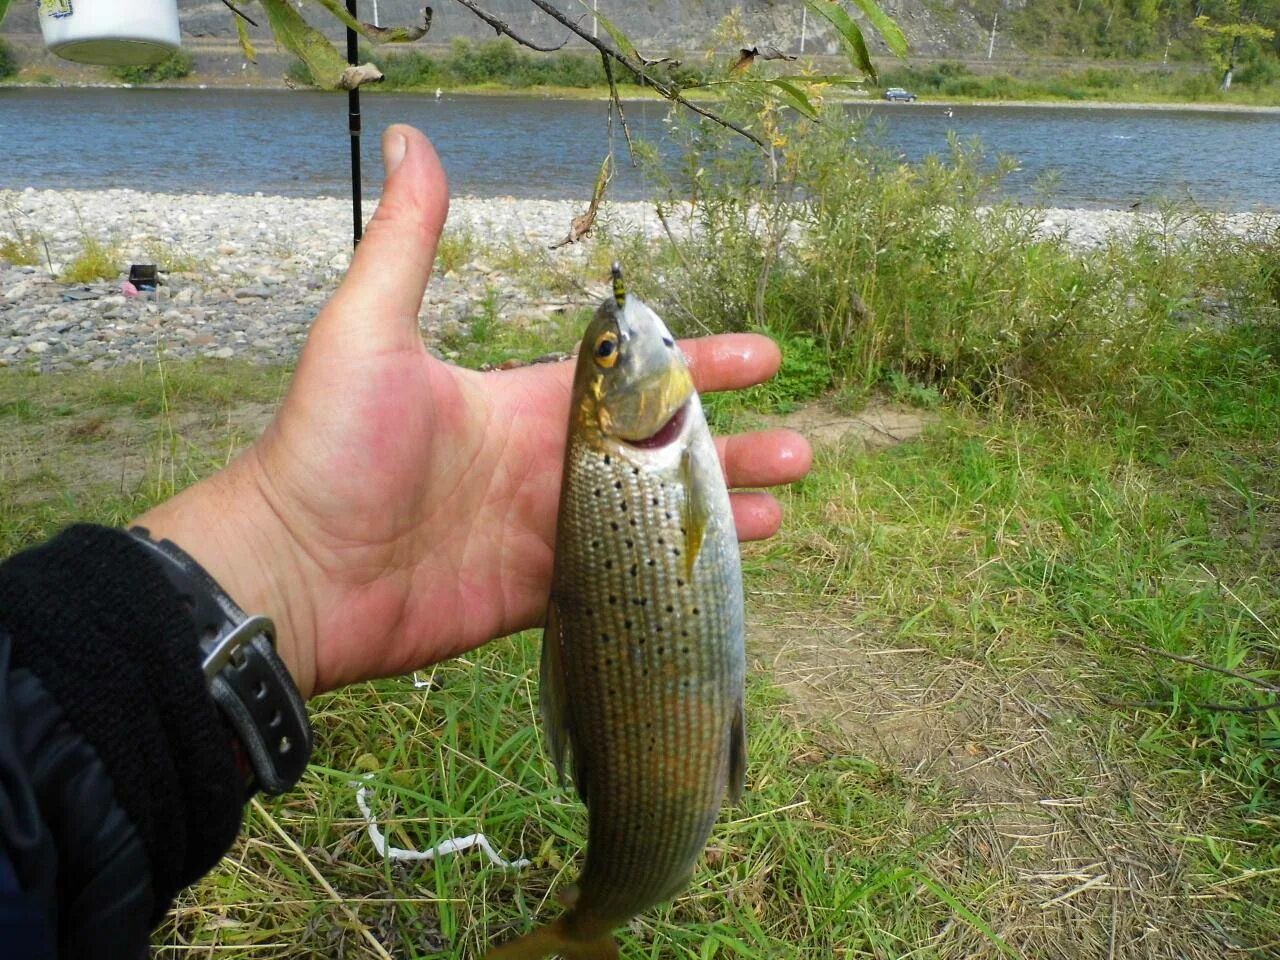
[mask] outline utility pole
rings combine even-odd
[[[373,0],[373,22],[375,27],[380,26],[379,16],[378,11],[378,4],[377,0]]]
[[[593,12],[593,24],[592,33],[593,39],[598,39],[598,0],[593,0],[592,6]]]
[[[987,59],[991,60],[993,56],[994,46],[998,21],[998,11],[994,16],[991,31]]]
[[[799,53],[803,54],[805,50],[807,30],[807,5],[802,8],[802,18],[801,33],[799,49]]]

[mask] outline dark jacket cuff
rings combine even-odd
[[[0,627],[12,637],[11,670],[30,670],[62,708],[68,721],[101,761],[119,805],[143,842],[156,898],[152,920],[157,923],[179,890],[207,872],[230,847],[239,829],[246,792],[234,757],[231,738],[211,698],[200,665],[193,621],[157,564],[136,541],[120,530],[80,524],[0,565]]]

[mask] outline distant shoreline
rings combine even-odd
[[[883,108],[909,110],[924,107],[974,107],[1047,108],[1052,109],[1181,112],[1205,112],[1280,115],[1280,105],[1236,104],[1217,101],[1119,101],[1097,100],[1009,100],[940,98],[920,99],[912,103],[892,103],[871,95],[864,97],[828,97],[829,103],[877,105]],[[263,92],[278,92],[292,89],[283,84],[231,82],[229,78],[213,78],[213,82],[170,82],[155,84],[133,84],[106,82],[64,82],[45,83],[7,80],[0,83],[0,89],[108,89]],[[608,100],[608,88],[516,87],[480,85],[445,89],[446,96],[505,97],[537,99]],[[432,96],[433,90],[426,88],[380,88],[375,85],[367,88],[367,92],[380,96]],[[621,98],[624,102],[656,102],[665,99],[658,95],[629,92]],[[308,88],[297,88],[303,92],[336,93]]]

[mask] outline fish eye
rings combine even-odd
[[[597,362],[601,367],[610,368],[617,363],[617,335],[611,331],[601,334],[596,343],[594,353]]]

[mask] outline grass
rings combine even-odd
[[[25,225],[23,216],[6,195],[0,198],[5,210],[8,228],[0,237],[0,261],[19,266],[38,265],[42,260],[44,239],[37,230]]]
[[[1280,69],[1273,58],[1260,60],[1240,72],[1244,80],[1225,93],[1219,90],[1217,74],[1208,66],[1183,63],[1159,66],[1154,63],[1141,67],[1119,66],[1100,61],[1089,65],[1072,67],[1030,62],[995,71],[976,71],[961,63],[942,61],[925,65],[891,66],[881,75],[881,86],[903,86],[924,99],[1159,103],[1163,102],[1228,103],[1262,106],[1274,105],[1280,95]]]
[[[69,283],[85,283],[100,279],[114,279],[121,274],[121,256],[119,248],[114,244],[85,234],[82,238],[80,249],[64,268],[61,279]]]
[[[1275,782],[1266,741],[1275,717],[1211,709],[1214,700],[1249,707],[1265,701],[1257,685],[1144,649],[1164,651],[1273,682],[1278,600],[1274,545],[1259,542],[1280,498],[1268,465],[1280,392],[1275,359],[1251,346],[1258,331],[1239,331],[1185,354],[1176,392],[1155,397],[1138,415],[1065,408],[1024,416],[950,402],[922,440],[877,455],[826,447],[812,476],[786,496],[789,521],[781,539],[746,551],[752,630],[750,793],[742,808],[726,813],[691,890],[623,933],[626,956],[850,956],[1047,956],[1067,942],[1082,956],[1106,956],[1109,929],[1119,928],[1118,956],[1221,956],[1223,942],[1257,946],[1280,932],[1275,903]],[[550,893],[572,879],[583,840],[581,808],[552,784],[535,726],[537,636],[521,635],[425,673],[429,693],[405,678],[356,687],[316,701],[317,757],[303,789],[250,811],[244,840],[217,872],[183,899],[157,941],[162,958],[231,947],[256,956],[376,956],[363,931],[397,957],[469,955],[555,911]],[[104,373],[0,376],[0,545],[12,551],[75,518],[119,523],[219,464],[252,434],[243,415],[280,397],[288,371],[207,362]],[[380,861],[363,835],[350,779],[371,773],[372,804],[394,845],[418,849],[480,829],[506,857],[529,856],[535,864],[518,875],[489,865],[475,852],[407,868]],[[720,404],[723,421],[750,424],[813,391],[802,363],[778,391]],[[545,349],[554,333],[488,329],[489,352]],[[1100,875],[1104,880],[1060,903],[1050,902]]]
[[[856,425],[888,410],[924,424],[920,438],[873,453],[851,435],[819,449],[812,475],[781,495],[789,518],[779,538],[744,549],[750,629],[749,789],[742,807],[725,812],[690,888],[621,932],[626,957],[1263,957],[1280,944],[1280,796],[1275,756],[1280,740],[1280,577],[1275,449],[1280,412],[1280,247],[1271,233],[1243,242],[1188,211],[1165,210],[1131,238],[1085,253],[1035,233],[1015,209],[979,210],[994,176],[973,148],[909,169],[870,151],[848,154],[848,131],[826,126],[779,149],[781,187],[764,193],[757,167],[717,152],[722,187],[700,186],[697,234],[658,246],[607,235],[575,265],[513,250],[454,250],[457,269],[478,253],[539,288],[578,289],[598,264],[622,254],[634,287],[686,330],[769,328],[786,349],[778,381],[707,403],[721,428],[775,424],[812,411]],[[553,784],[536,727],[537,635],[523,634],[410,678],[351,687],[312,704],[319,747],[303,788],[249,810],[245,836],[215,873],[182,898],[155,942],[161,958],[232,952],[257,957],[470,956],[556,912],[554,892],[573,880],[584,842],[581,805]],[[0,550],[16,550],[76,518],[119,523],[224,462],[264,422],[290,371],[205,362],[100,373],[0,375]],[[435,347],[471,367],[570,349],[586,319],[572,309],[513,322],[494,292]],[[503,855],[534,861],[520,873],[493,866],[473,851],[406,867],[382,860],[366,838],[352,780],[365,774],[380,824],[394,845],[417,849],[481,830]]]

